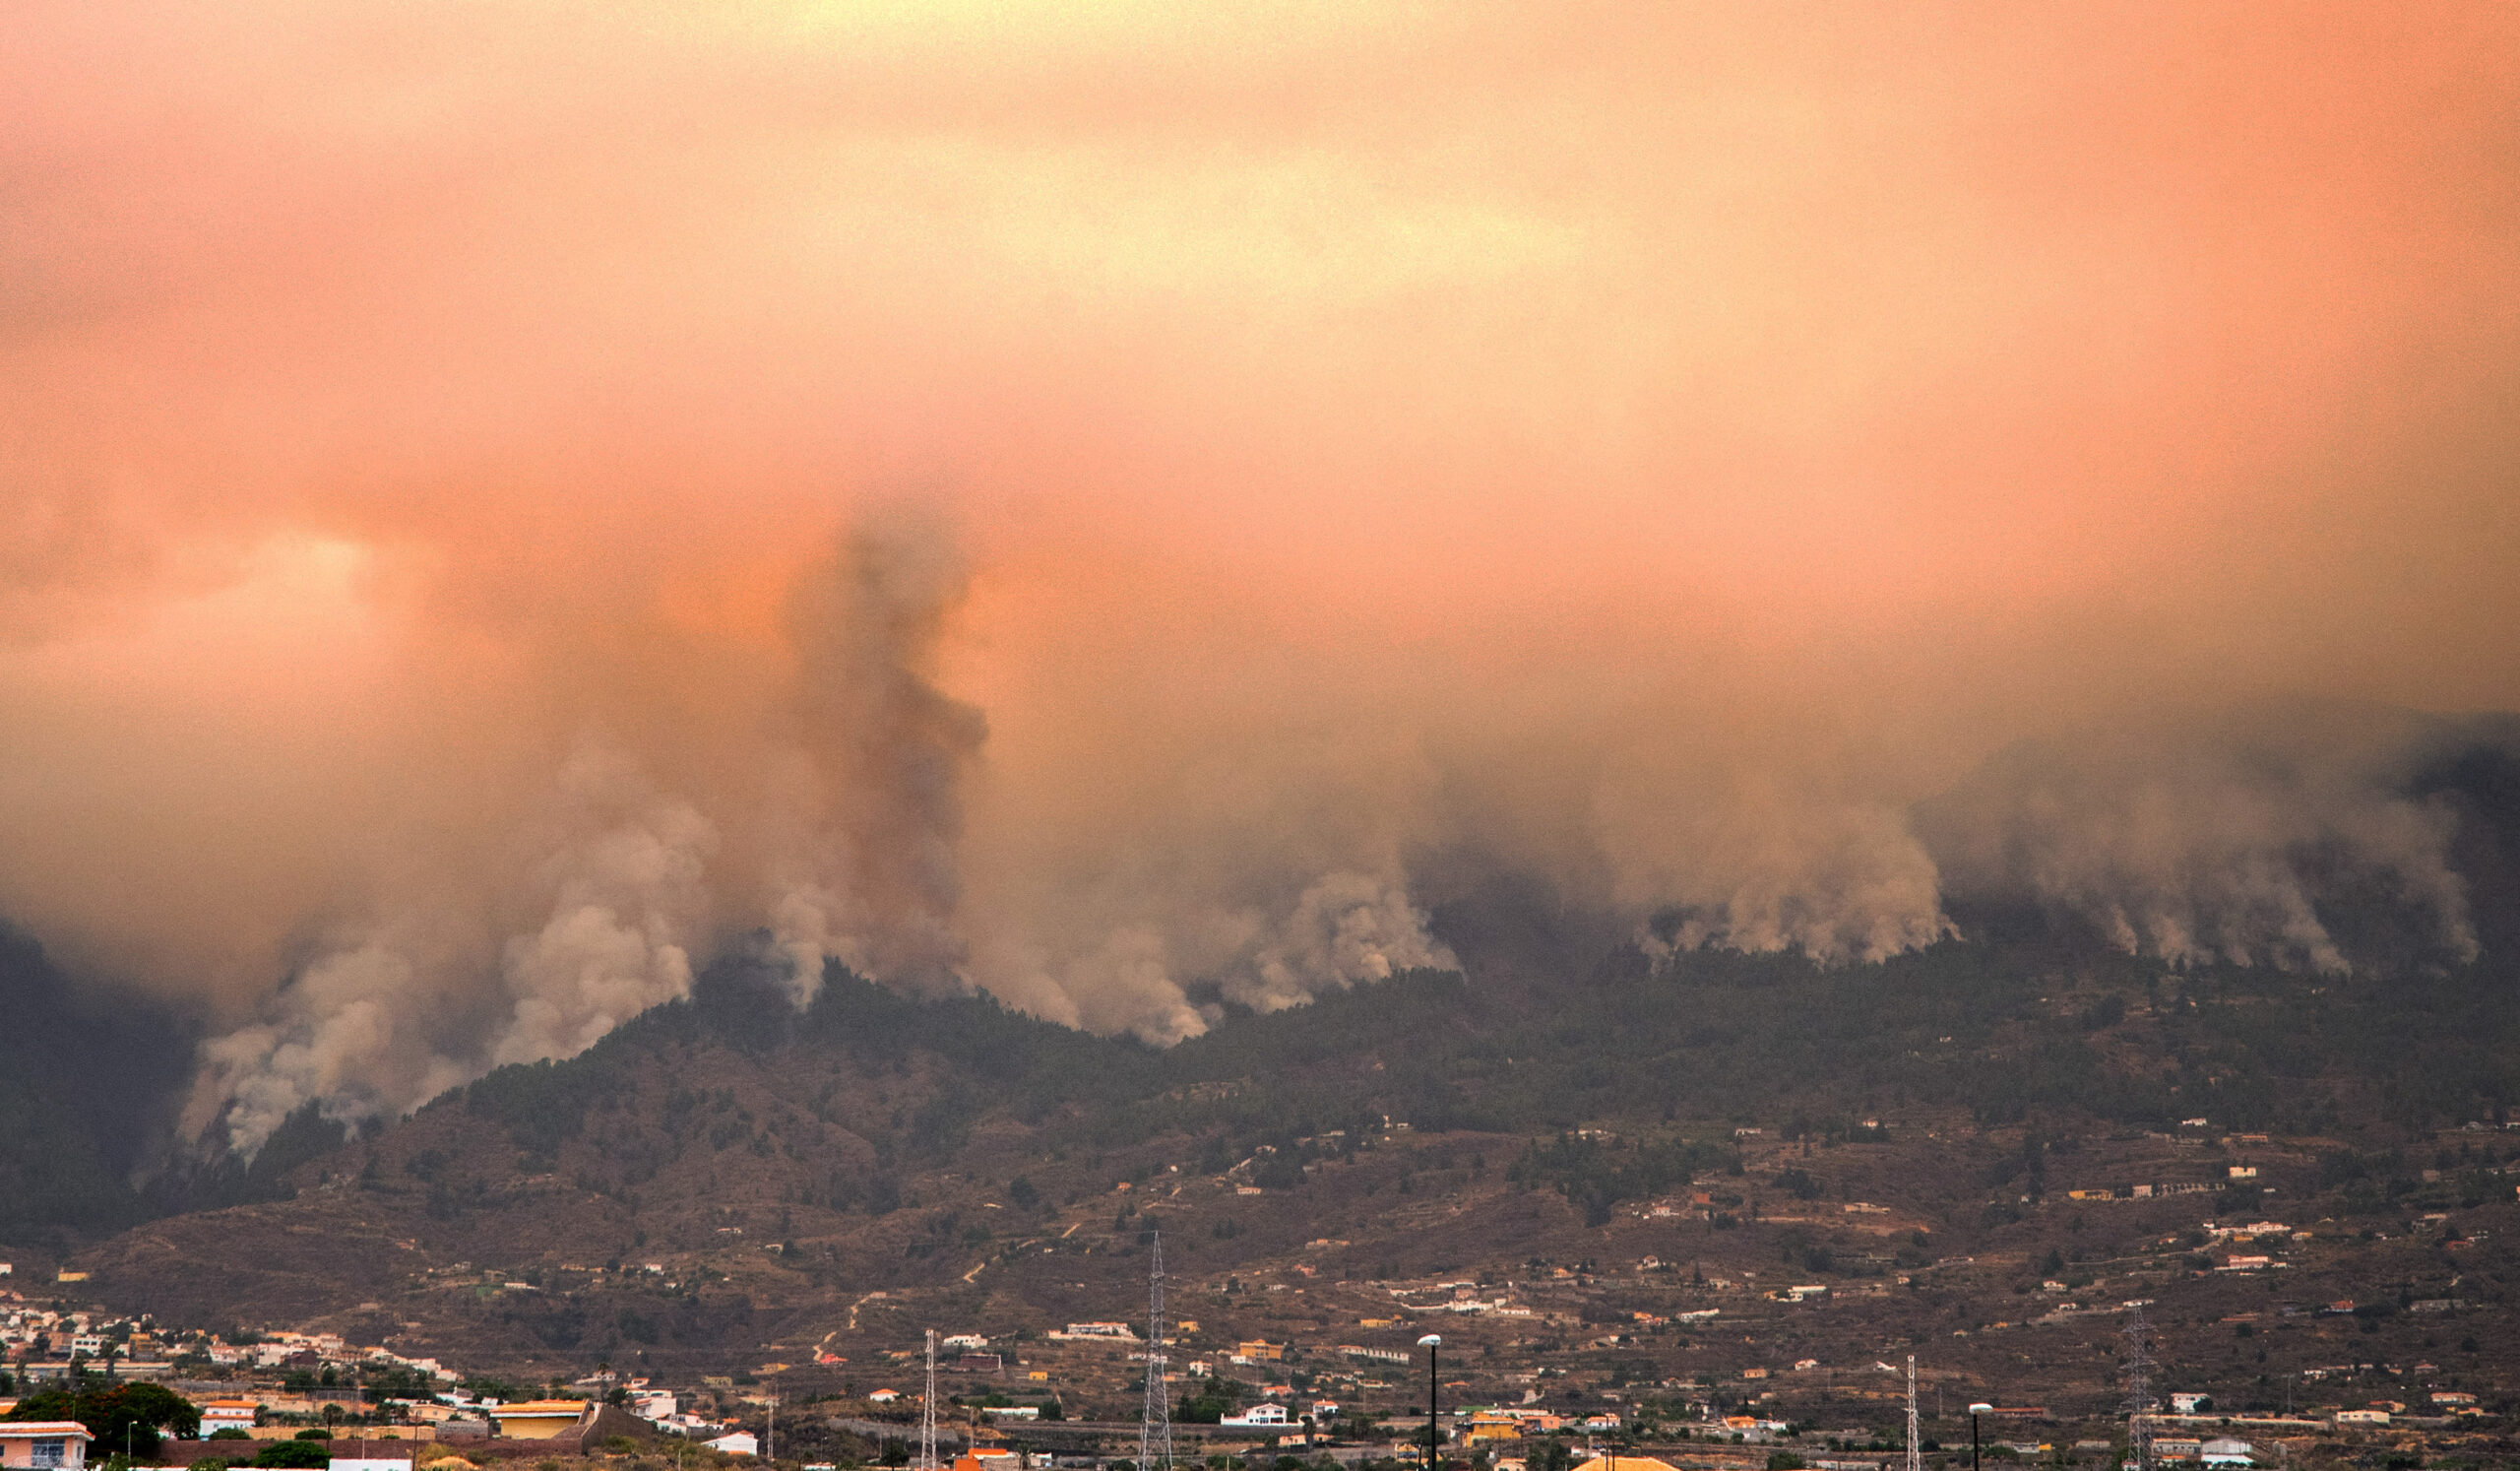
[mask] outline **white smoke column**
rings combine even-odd
[[[792,737],[795,753],[774,822],[788,833],[772,871],[768,919],[792,963],[799,1001],[810,998],[827,956],[874,978],[933,989],[957,987],[970,949],[958,924],[963,802],[960,786],[987,736],[982,712],[944,693],[934,682],[938,649],[948,616],[965,595],[969,573],[942,519],[907,505],[861,521],[832,557],[803,576],[790,599],[788,621],[796,664]]]
[[[489,1050],[492,1065],[574,1055],[643,1009],[688,993],[692,975],[690,951],[708,913],[703,869],[718,841],[714,827],[690,804],[656,792],[628,757],[598,742],[582,744],[563,767],[558,784],[564,836],[537,875],[550,894],[550,917],[536,932],[512,938],[504,948],[504,980],[515,1001],[508,1022]]]
[[[709,903],[702,876],[717,834],[689,803],[658,792],[630,756],[591,738],[566,757],[526,840],[537,853],[511,884],[531,896],[539,924],[494,947],[483,944],[481,923],[499,908],[493,895],[453,886],[400,893],[390,912],[319,953],[269,1000],[261,1018],[203,1045],[201,1073],[184,1120],[189,1134],[253,1155],[286,1117],[311,1099],[336,1121],[355,1123],[398,1116],[498,1064],[573,1055],[642,1009],[688,993],[691,948],[706,932]]]
[[[975,977],[1004,1000],[1048,1019],[1101,1031],[1126,1031],[1161,1047],[1202,1034],[1212,1020],[1189,1001],[1175,973],[1174,947],[1159,925],[1147,923],[1113,927],[1089,947],[1052,959],[1037,942],[983,941],[974,956]]]
[[[1612,874],[1611,899],[1622,908],[1667,917],[1662,933],[1647,932],[1649,954],[1711,945],[1757,953],[1796,949],[1824,964],[1870,961],[1930,944],[1954,932],[1942,907],[1936,864],[1910,830],[1904,812],[1850,784],[1843,767],[1764,768],[1744,753],[1720,749],[1692,760],[1667,754],[1655,765],[1613,769],[1593,792],[1594,831]]]
[[[2401,797],[2391,786],[2395,773],[2424,749],[2429,727],[2414,717],[2315,708],[2255,711],[2206,730],[2149,731],[2008,750],[1949,796],[1921,807],[1919,819],[1957,893],[2000,901],[2026,900],[2085,920],[2122,949],[2181,964],[2221,962],[2344,975],[2353,968],[2321,909],[2364,896],[2425,926],[2427,942],[2460,962],[2479,955],[2463,882],[2449,865],[2455,819],[2445,807]]]
[[[1453,968],[1459,961],[1428,933],[1428,915],[1413,902],[1395,863],[1334,870],[1302,883],[1250,883],[1263,893],[1231,903],[1226,895],[1172,901],[1117,883],[1077,901],[1097,919],[1046,931],[983,930],[974,956],[973,978],[999,997],[1038,1016],[1102,1032],[1128,1032],[1161,1046],[1203,1034],[1223,1013],[1190,1000],[1191,987],[1204,986],[1227,1001],[1262,1011],[1282,1010],[1323,994],[1418,967]]]
[[[1398,875],[1340,870],[1323,876],[1304,890],[1290,913],[1253,956],[1248,973],[1229,976],[1223,989],[1228,998],[1269,1012],[1306,1001],[1321,991],[1386,979],[1398,971],[1415,968],[1452,968],[1458,960],[1427,933],[1427,915],[1414,906]]]
[[[289,1115],[309,1100],[321,1100],[327,1118],[351,1124],[394,1115],[472,1076],[472,1070],[437,1055],[418,1023],[428,996],[409,953],[379,938],[330,953],[304,969],[275,999],[272,1019],[239,1028],[203,1045],[199,1076],[183,1121],[189,1135],[201,1137],[223,1120],[223,1144],[250,1158]]]

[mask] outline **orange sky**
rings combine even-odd
[[[321,1037],[346,1007],[408,1044],[419,995],[477,1022],[426,1040],[453,1072],[567,1040],[679,985],[671,956],[752,924],[854,959],[911,952],[1051,1016],[1167,1037],[1195,1027],[1186,981],[1278,1000],[1416,955],[1410,854],[1473,841],[1613,903],[1732,906],[1734,939],[1864,954],[1937,932],[1936,878],[1900,813],[2009,740],[2288,693],[2456,710],[2520,704],[2513,393],[2520,333],[2520,14],[2486,6],[1177,6],[90,4],[23,7],[0,73],[0,909],[84,964],[208,999],[254,1069],[295,1045],[296,1091],[329,1089]],[[811,725],[886,717],[801,695],[798,580],[908,540],[941,556],[902,667],[985,720],[937,803],[850,797],[894,759]],[[909,932],[865,852],[898,819],[952,860]],[[537,957],[566,951],[571,1001],[529,1028]],[[682,856],[619,866],[625,832]],[[611,949],[555,939],[591,913]],[[275,999],[283,974],[345,976]]]

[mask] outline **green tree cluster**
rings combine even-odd
[[[77,1421],[94,1435],[99,1452],[144,1457],[158,1453],[162,1432],[188,1439],[198,1435],[199,1412],[188,1400],[159,1385],[148,1383],[89,1384],[71,1388],[49,1388],[24,1397],[5,1418],[14,1421]]]

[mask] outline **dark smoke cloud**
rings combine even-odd
[[[789,851],[775,875],[769,917],[806,994],[820,982],[824,957],[840,957],[859,973],[928,987],[958,984],[969,952],[959,922],[965,780],[981,753],[987,724],[980,710],[942,692],[934,683],[944,619],[964,599],[968,575],[959,552],[934,513],[896,510],[853,531],[834,557],[804,573],[788,608],[791,643],[798,667],[791,737],[801,758],[788,811]]]

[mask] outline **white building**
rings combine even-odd
[[[201,1405],[199,1430],[202,1438],[207,1439],[215,1432],[221,1429],[237,1429],[250,1431],[257,1422],[258,1408],[256,1401],[248,1399],[212,1399]]]
[[[754,1456],[759,1453],[759,1443],[757,1438],[748,1433],[739,1431],[702,1442],[711,1448],[733,1455]]]
[[[1289,1418],[1287,1407],[1273,1403],[1263,1403],[1252,1406],[1241,1415],[1222,1417],[1220,1426],[1235,1428],[1274,1428],[1288,1426]]]

